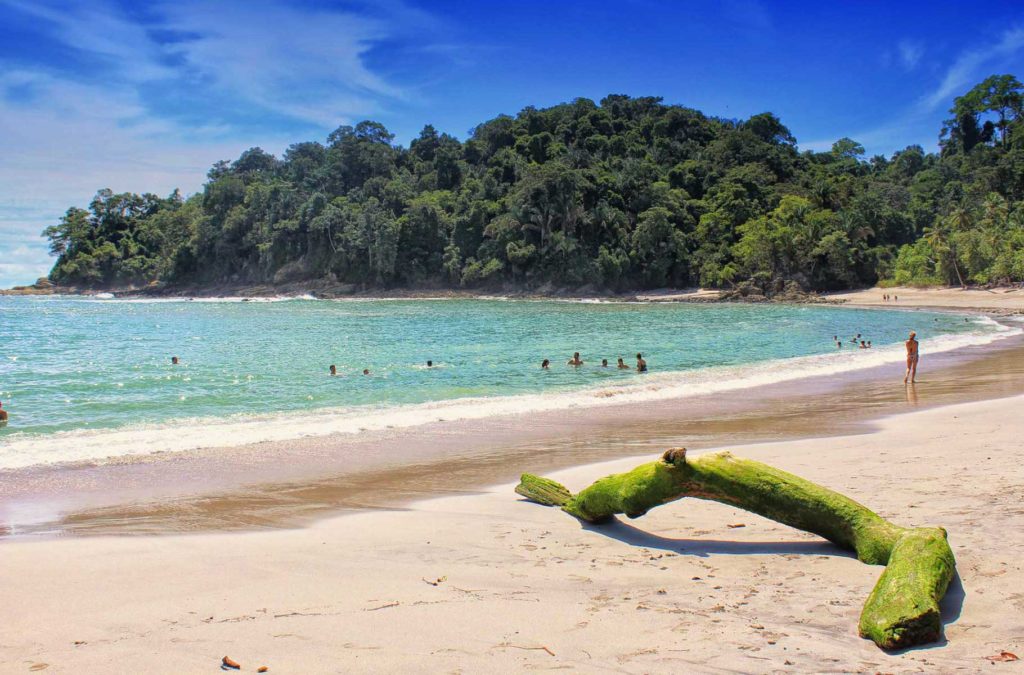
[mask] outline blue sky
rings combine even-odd
[[[479,122],[532,105],[545,106],[582,96],[597,100],[607,94],[654,95],[719,116],[739,118],[765,111],[776,112],[805,149],[824,149],[843,135],[859,140],[870,153],[890,153],[914,142],[932,150],[951,99],[991,73],[1020,73],[1024,52],[1024,6],[1018,2],[763,2],[756,0],[653,2],[498,2],[470,1],[299,2],[160,0],[146,4],[106,0],[70,3],[45,0],[0,0],[0,287],[34,281],[53,265],[39,232],[72,205],[85,206],[98,188],[164,193],[198,191],[209,165],[257,145],[277,154],[294,141],[322,140],[338,125],[370,118],[384,123],[404,145],[427,123],[462,138]]]

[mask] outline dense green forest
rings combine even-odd
[[[886,283],[940,284],[997,283],[1024,279],[1024,88],[1015,76],[992,76],[955,100],[940,137],[940,153],[926,153],[916,144],[889,157],[866,158],[861,144],[842,138],[827,152],[799,152],[794,137],[776,116],[766,112],[744,120],[719,119],[656,99],[611,95],[596,103],[586,98],[544,109],[528,107],[514,117],[503,115],[477,126],[465,142],[426,126],[408,148],[397,146],[384,125],[368,121],[338,128],[322,142],[296,143],[279,159],[256,147],[212,167],[202,191],[190,197],[100,191],[87,209],[73,208],[45,233],[58,260],[49,277],[57,284],[89,287],[282,283],[315,279],[354,284],[356,288],[544,286],[617,290],[682,286],[727,287],[749,281],[769,294],[791,281],[813,291]]]

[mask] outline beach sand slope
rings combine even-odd
[[[641,519],[591,528],[556,510],[520,501],[510,485],[476,495],[435,499],[406,510],[338,517],[303,530],[189,536],[94,538],[2,543],[3,602],[0,606],[0,671],[64,673],[212,673],[226,654],[250,672],[265,664],[271,673],[396,672],[513,672],[566,669],[588,672],[891,672],[1008,671],[1020,664],[991,664],[984,658],[1006,650],[1024,656],[1024,467],[1021,458],[1021,397],[933,409],[883,420],[874,434],[737,447],[735,453],[765,461],[850,495],[901,525],[939,524],[948,528],[963,582],[955,579],[944,604],[947,643],[891,655],[855,635],[859,612],[882,568],[867,566],[817,538],[716,503],[686,500],[656,509]],[[651,456],[576,468],[553,475],[574,490]]]

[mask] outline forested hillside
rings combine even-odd
[[[727,287],[749,279],[769,294],[790,280],[809,290],[838,289],[889,280],[901,283],[986,283],[1024,280],[1024,89],[1014,76],[993,76],[955,100],[936,155],[913,145],[891,156],[866,158],[858,142],[842,138],[827,152],[799,152],[791,132],[770,112],[742,120],[724,120],[655,99],[610,95],[598,103],[583,99],[545,109],[526,108],[514,117],[501,116],[477,126],[465,142],[426,126],[406,149],[380,124],[368,121],[336,129],[324,142],[297,142],[278,159],[256,147],[213,167],[202,191],[190,197],[120,194],[102,189],[87,209],[73,208],[45,233],[58,260],[49,277],[57,284],[91,287],[166,284],[256,284],[328,279],[368,288],[410,287],[585,286],[615,290],[684,286]]]

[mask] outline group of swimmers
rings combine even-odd
[[[636,353],[636,371],[642,373],[648,370],[646,362],[643,358],[641,353]],[[567,361],[567,365],[578,367],[584,365],[585,362],[581,359],[579,352],[574,352],[573,357]],[[629,369],[632,367],[625,363],[623,357],[618,357],[617,364],[618,369]],[[544,359],[540,368],[546,370],[550,368],[550,359]],[[609,367],[608,359],[604,358],[601,362],[601,367]]]
[[[329,372],[330,376],[338,376],[336,365],[333,364],[329,366]],[[362,372],[363,376],[370,376],[370,371],[368,368],[364,368]],[[427,367],[429,368],[433,367],[432,361],[427,361]]]
[[[855,337],[850,340],[854,347],[858,347],[861,349],[868,349],[872,348],[872,342],[864,340],[859,332]],[[839,340],[837,335],[833,335],[833,340],[837,348],[841,349],[843,344],[841,340]]]

